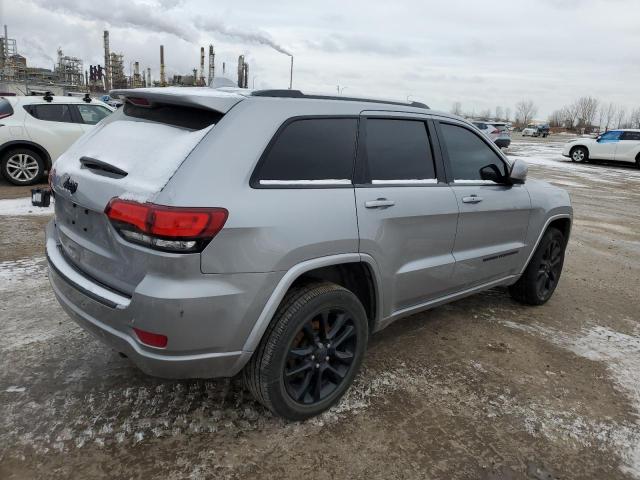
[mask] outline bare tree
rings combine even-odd
[[[635,108],[631,113],[629,118],[630,128],[640,128],[640,106],[639,108]]]
[[[494,117],[496,121],[499,121],[503,119],[503,111],[502,107],[498,106],[495,109],[495,117]]]
[[[614,103],[610,101],[606,107],[606,111],[604,115],[605,127],[605,131],[608,131],[610,123],[611,124],[612,124],[616,115],[616,107]],[[604,104],[603,107],[604,109]]]
[[[624,124],[626,117],[626,108],[622,106],[620,106],[617,112],[616,118],[617,126],[616,128],[622,128]]]
[[[564,122],[563,110],[554,110],[548,119],[549,125],[551,127],[562,127]]]
[[[461,102],[457,101],[456,103],[455,101],[451,109],[451,113],[455,115],[462,116],[462,106]]]
[[[537,108],[532,100],[522,100],[516,104],[516,118],[518,122],[525,126],[531,122],[537,113]]]
[[[481,111],[480,112],[480,118],[484,120],[490,120],[491,116],[491,110],[489,109],[485,109]]]
[[[595,117],[598,110],[599,102],[598,100],[589,96],[579,98],[575,103],[574,106],[577,115],[578,123],[577,127],[587,130],[591,129],[595,120]]]
[[[510,121],[511,115],[511,108],[507,107],[505,110],[505,121],[508,122]]]

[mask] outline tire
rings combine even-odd
[[[566,242],[564,236],[560,230],[552,227],[546,231],[522,276],[515,284],[508,288],[512,298],[521,303],[531,305],[541,305],[547,302],[553,294],[560,278],[564,261]]]
[[[581,146],[578,146],[571,149],[570,153],[570,157],[572,162],[587,162],[589,157],[589,153],[587,149]]]
[[[640,152],[636,157],[636,166],[639,170],[640,168]]]
[[[4,178],[9,182],[15,185],[21,186],[32,185],[38,183],[42,180],[45,169],[45,163],[40,154],[33,150],[28,148],[17,148],[5,152],[0,160],[0,170]]]
[[[242,373],[244,384],[257,401],[277,415],[296,422],[319,414],[336,404],[351,384],[360,367],[366,349],[368,337],[368,325],[366,313],[358,298],[350,291],[336,284],[326,282],[309,284],[290,290],[280,304],[260,344]]]

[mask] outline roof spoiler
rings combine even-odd
[[[245,98],[241,95],[227,92],[223,92],[203,87],[193,89],[180,87],[157,87],[155,88],[145,88],[110,90],[109,95],[113,98],[118,98],[124,101],[128,99],[144,99],[148,102],[150,107],[157,103],[176,105],[200,108],[211,110],[224,114],[228,112],[232,107]]]

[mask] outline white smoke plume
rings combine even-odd
[[[197,43],[198,37],[197,31],[191,26],[177,22],[174,15],[168,14],[168,10],[180,6],[182,2],[178,0],[158,0],[157,9],[147,4],[142,4],[129,0],[113,0],[107,9],[101,2],[78,0],[57,0],[53,3],[49,0],[31,0],[36,4],[43,8],[86,20],[100,22],[115,27],[132,27],[159,33],[168,33],[191,43]],[[229,26],[217,19],[196,17],[192,22],[198,29],[217,33],[224,36],[255,44],[266,45],[285,55],[292,56],[289,52],[277,43],[265,32]]]
[[[201,18],[196,21],[196,26],[203,30],[220,34],[227,37],[234,38],[248,42],[268,46],[285,55],[292,56],[286,49],[274,41],[268,33],[242,28],[233,27],[226,25],[219,20],[210,18],[204,19]]]

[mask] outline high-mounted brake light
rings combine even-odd
[[[151,106],[150,102],[146,99],[141,97],[127,97],[126,100],[133,104],[137,106],[149,107]]]
[[[223,227],[228,217],[228,211],[222,208],[171,207],[147,203],[142,203],[114,198],[110,202],[104,211],[120,235],[126,240],[159,250],[182,253],[200,252]]]

